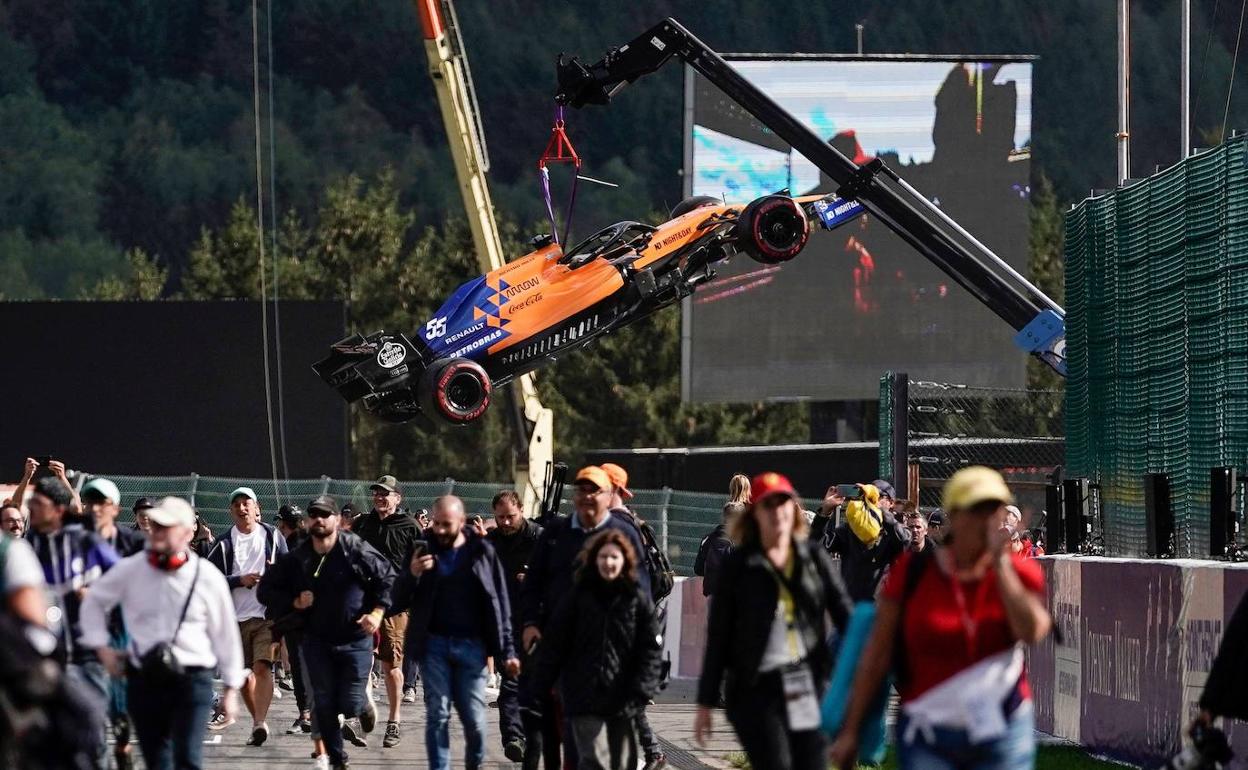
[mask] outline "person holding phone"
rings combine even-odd
[[[484,766],[486,729],[485,668],[488,656],[500,661],[509,678],[520,675],[520,663],[515,648],[509,598],[504,569],[492,545],[469,528],[462,499],[448,495],[434,500],[432,536],[427,546],[420,542],[413,547],[410,560],[395,589],[395,610],[409,612],[405,649],[418,658],[423,679],[426,710],[425,744],[430,770],[448,770],[451,765],[449,727],[452,705],[462,721],[466,742],[464,767],[473,770]]]
[[[886,570],[910,544],[911,532],[892,514],[893,487],[885,481],[879,480],[871,484],[838,485],[829,491],[812,527],[812,540],[820,542],[827,553],[841,557],[841,573],[853,602],[874,601],[876,590]],[[832,515],[843,507],[844,521],[835,522]]]

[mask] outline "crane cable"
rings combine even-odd
[[[272,393],[269,354],[268,311],[266,306],[267,296],[267,284],[265,270],[264,215],[263,202],[263,181],[261,147],[260,91],[259,82],[259,53],[258,8],[257,0],[252,0],[253,98],[256,170],[257,217],[259,256],[259,268],[262,323],[262,342],[267,428],[274,492],[280,505],[281,495],[278,485],[278,474],[277,453],[273,417]]]
[[[287,482],[286,497],[290,498],[289,480],[290,476],[287,449],[284,397],[282,342],[279,294],[279,264],[277,239],[276,154],[274,89],[272,0],[266,0],[266,22],[268,57],[269,166],[269,177],[270,195],[269,199],[271,254],[273,268],[273,298],[274,336],[277,383],[278,435],[281,457],[282,477]]]
[[[1222,141],[1226,141],[1226,129],[1229,117],[1229,113],[1238,59],[1238,55],[1243,31],[1245,15],[1245,10],[1248,9],[1248,0],[1244,0],[1241,4],[1241,10],[1230,76],[1222,126]]]

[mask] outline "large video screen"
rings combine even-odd
[[[730,402],[781,399],[848,400],[877,398],[879,377],[887,370],[905,371],[913,378],[989,386],[1022,386],[1026,357],[1011,341],[1015,331],[869,214],[832,231],[814,229],[806,250],[790,263],[765,267],[740,254],[684,304],[683,390],[687,401]],[[899,58],[872,59],[800,58],[732,58],[731,65],[814,131],[859,164],[877,157],[1015,268],[1026,274],[1029,222],[1032,64],[1024,59],[967,60]],[[788,188],[794,195],[833,192],[839,186],[692,70],[687,73],[686,192],[743,202]]]

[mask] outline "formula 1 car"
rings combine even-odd
[[[404,422],[422,414],[457,426],[476,420],[488,409],[494,387],[676,302],[715,276],[715,266],[742,251],[763,264],[778,264],[798,256],[808,239],[812,217],[831,228],[862,213],[859,204],[829,196],[792,197],[777,193],[740,206],[704,196],[687,199],[672,211],[670,220],[656,227],[629,220],[611,225],[565,251],[547,235],[534,240],[535,251],[460,286],[413,338],[387,330],[364,337],[357,333],[332,345],[331,354],[312,368],[350,403],[361,400],[367,410],[390,422]]]

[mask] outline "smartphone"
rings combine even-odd
[[[428,548],[427,543],[423,541],[416,541],[413,545],[413,558],[419,558],[426,555]]]
[[[860,499],[862,495],[862,491],[860,487],[854,484],[837,484],[837,490],[840,495],[848,499]]]
[[[42,456],[37,456],[33,458],[38,463],[41,468],[46,468],[50,463],[54,459],[52,455],[44,455]]]

